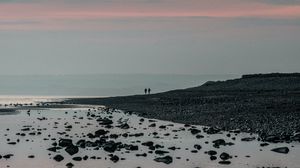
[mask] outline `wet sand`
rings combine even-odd
[[[266,146],[260,146],[265,143],[258,140],[258,135],[245,133],[240,133],[237,131],[225,132],[208,128],[208,127],[179,124],[167,121],[155,120],[140,117],[134,114],[126,113],[121,111],[97,106],[92,107],[54,108],[50,109],[44,108],[33,108],[30,110],[17,110],[20,112],[15,115],[0,115],[0,145],[1,149],[0,153],[1,157],[0,162],[0,167],[20,167],[24,168],[41,167],[67,167],[67,163],[72,163],[76,167],[130,167],[134,168],[139,167],[145,168],[160,167],[165,168],[170,167],[234,167],[238,168],[243,167],[255,168],[260,167],[299,167],[300,144],[296,142],[288,143],[270,143]],[[287,147],[289,151],[286,153],[279,153],[270,150],[279,147]],[[53,159],[58,155],[62,156],[63,160],[59,162]],[[57,147],[56,153],[46,149]],[[72,141],[71,144],[61,142],[68,139]],[[72,152],[67,152],[67,148],[76,148]],[[10,154],[12,154],[9,159],[2,158]],[[161,159],[167,156],[167,160]]]

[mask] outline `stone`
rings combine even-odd
[[[2,157],[5,159],[9,159],[13,156],[15,155],[12,154],[7,154]]]
[[[163,155],[170,152],[167,151],[159,150],[158,150],[157,151],[156,149],[155,154],[159,155]]]
[[[115,142],[111,141],[110,141],[106,143],[103,148],[106,152],[114,153],[115,152],[117,148],[117,144]]]
[[[75,161],[82,161],[82,157],[73,157],[72,159]]]
[[[197,144],[195,144],[194,147],[195,149],[200,150],[202,148],[201,145]]]
[[[65,147],[73,145],[72,140],[70,139],[61,139],[60,138],[59,143],[58,145],[62,147]]]
[[[219,161],[219,164],[228,165],[232,163],[230,161],[226,161],[222,160],[224,161]]]
[[[193,128],[191,130],[190,128],[190,132],[194,135],[197,134],[201,132],[201,130]]]
[[[67,147],[66,147],[65,151],[70,155],[72,156],[73,155],[79,152],[79,148],[76,146],[72,145]]]
[[[223,152],[222,154],[221,152],[220,158],[223,160],[227,160],[231,158],[233,158],[227,153]]]
[[[57,152],[57,150],[63,149],[60,147],[53,147],[46,149],[52,152]]]
[[[70,162],[65,165],[67,166],[65,167],[70,168],[74,167],[74,164]]]
[[[154,159],[154,161],[159,162],[166,163],[164,164],[169,164],[173,162],[173,158],[170,156],[166,156],[164,157],[159,157]]]
[[[64,158],[64,157],[60,155],[57,155],[52,158],[55,160],[55,161],[60,162],[65,159]]]
[[[111,161],[115,163],[119,161],[119,157],[115,155],[112,155],[110,159]]]
[[[289,153],[289,148],[287,147],[278,147],[280,148],[275,148],[271,150],[271,151],[279,153],[285,154]]]
[[[98,137],[106,134],[110,131],[107,131],[103,129],[100,129],[95,132],[95,136]]]
[[[216,155],[218,153],[216,151],[212,150],[208,151],[207,150],[207,154],[213,156],[211,155]]]

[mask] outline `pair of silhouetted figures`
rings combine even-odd
[[[145,94],[148,94],[146,93],[150,94],[151,93],[151,89],[149,88],[147,89],[146,87],[144,90]]]

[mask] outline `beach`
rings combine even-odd
[[[300,154],[300,145],[298,142],[286,143],[267,143],[258,141],[258,134],[241,133],[240,131],[219,131],[202,126],[180,124],[166,121],[149,119],[125,112],[119,110],[109,109],[102,106],[85,106],[69,107],[64,106],[52,108],[42,107],[30,107],[32,110],[18,110],[18,113],[14,115],[0,115],[1,137],[1,154],[0,165],[4,167],[21,167],[25,168],[38,167],[52,168],[53,167],[114,167],[141,167],[145,168],[158,167],[164,168],[195,167],[232,167],[236,168],[245,167],[297,167],[300,163],[297,158]],[[281,151],[283,146],[289,151]],[[271,151],[275,149],[281,149],[277,152]]]
[[[275,167],[286,167],[297,168],[300,164],[298,157],[300,156],[299,111],[299,79],[298,75],[287,75],[283,76],[274,74],[265,76],[243,76],[242,78],[224,81],[208,82],[199,87],[197,87],[154,94],[117,97],[43,97],[3,97],[0,112],[1,141],[0,165],[4,167],[50,167],[100,167],[139,167],[143,168],[158,167],[165,168],[194,167],[215,168],[231,167],[235,168],[246,167],[252,168]]]
[[[252,75],[223,81],[209,82],[197,87],[176,90],[160,93],[148,95],[140,95],[100,98],[69,99],[64,102],[68,104],[80,104],[101,105],[126,111],[135,113],[143,117],[160,119],[187,124],[193,124],[209,126],[222,130],[231,130],[238,129],[244,132],[254,133],[259,134],[262,139],[272,142],[289,141],[294,140],[299,141],[299,137],[295,136],[300,132],[300,78],[299,74],[267,74],[263,75]]]

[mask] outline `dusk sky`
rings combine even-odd
[[[300,0],[0,0],[0,74],[65,74],[118,73],[211,74],[238,74],[264,72],[300,72]]]

